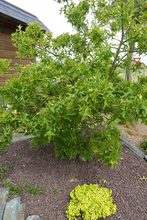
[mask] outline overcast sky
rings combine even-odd
[[[53,0],[5,0],[29,12],[33,14],[39,18],[49,29],[55,36],[65,32],[72,32],[72,28],[70,24],[69,25],[63,15],[60,15],[59,10],[60,8],[58,3],[57,3]],[[147,57],[142,57],[141,61],[147,64]]]
[[[60,10],[59,4],[57,3],[53,0],[5,0],[33,14],[39,18],[55,35],[58,35],[64,32],[71,32],[72,30],[71,26],[67,22],[63,15],[60,15],[59,8]]]

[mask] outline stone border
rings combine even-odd
[[[8,190],[4,188],[0,188],[0,220],[43,220],[38,215],[34,215],[28,216],[28,212],[25,204],[21,203],[21,198],[19,197],[17,197],[9,201],[7,201],[9,193],[9,191]]]
[[[17,133],[16,136],[15,134],[12,140],[12,143],[18,142],[19,141],[28,140],[33,138],[34,137],[29,135],[27,136],[26,136],[21,133]]]
[[[124,145],[132,151],[137,155],[143,159],[145,159],[147,162],[147,155],[145,155],[145,153],[135,146],[130,143],[126,138],[122,137],[120,137],[120,139]]]

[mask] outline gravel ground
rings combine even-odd
[[[120,162],[117,168],[113,169],[109,168],[98,161],[94,160],[89,162],[85,162],[78,159],[70,161],[62,161],[54,157],[51,147],[48,146],[44,147],[40,150],[34,150],[29,147],[29,141],[23,141],[11,145],[6,154],[0,157],[0,164],[10,163],[14,166],[7,172],[7,178],[18,185],[21,186],[27,183],[43,187],[43,193],[34,197],[29,194],[22,195],[22,201],[25,202],[29,210],[29,214],[36,214],[41,216],[45,220],[66,220],[65,212],[69,199],[69,193],[77,184],[85,184],[96,183],[109,188],[113,189],[113,201],[117,204],[118,210],[116,214],[108,218],[110,220],[147,220],[147,201],[146,197],[147,193],[147,181],[139,179],[140,177],[145,176],[147,177],[147,162],[137,156],[126,148],[122,149]],[[107,183],[102,183],[101,179],[107,180]],[[2,186],[1,182],[0,186]]]

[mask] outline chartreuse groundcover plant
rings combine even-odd
[[[85,184],[83,185],[79,185],[77,186],[71,191],[70,196],[71,199],[66,212],[67,214],[67,218],[70,220],[74,220],[78,218],[76,217],[82,217],[83,220],[95,220],[108,217],[109,216],[115,213],[117,209],[116,205],[113,203],[111,195],[112,195],[112,191],[109,189],[102,187],[100,187],[96,184],[91,184],[89,185]]]
[[[16,32],[12,36],[12,40],[14,44],[18,49],[17,57],[34,60],[37,58],[38,62],[33,62],[26,66],[22,67],[17,65],[16,70],[18,77],[12,79],[6,83],[4,87],[0,87],[0,152],[5,151],[7,146],[11,143],[13,133],[21,130],[25,134],[33,136],[32,147],[39,147],[45,144],[52,143],[55,155],[63,159],[73,159],[78,157],[82,157],[86,160],[90,160],[94,157],[113,167],[118,163],[120,149],[119,132],[117,128],[117,124],[134,123],[138,121],[147,123],[147,77],[141,77],[135,82],[121,78],[119,75],[118,66],[125,71],[126,65],[128,70],[132,71],[132,63],[130,63],[130,55],[134,50],[141,54],[147,53],[146,35],[147,31],[146,20],[146,7],[143,0],[138,1],[126,0],[111,1],[103,0],[86,0],[74,1],[56,0],[62,7],[62,12],[71,24],[74,30],[73,34],[65,33],[55,37],[50,33],[44,32],[38,24],[29,24],[25,31],[19,26]],[[5,60],[0,62],[0,73],[8,71],[9,64]]]

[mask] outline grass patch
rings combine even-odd
[[[140,143],[140,147],[147,153],[147,138],[145,139]]]
[[[43,188],[39,186],[34,186],[28,183],[24,184],[23,186],[19,186],[15,184],[11,181],[8,179],[7,179],[3,181],[3,185],[4,187],[9,189],[10,193],[10,195],[21,195],[21,196],[25,194],[26,193],[28,193],[32,195],[32,196],[36,196],[42,193],[43,192]]]
[[[27,183],[24,188],[25,192],[29,193],[33,196],[36,196],[42,193],[43,192],[43,188],[39,186],[33,186]]]
[[[5,188],[8,188],[10,192],[10,195],[22,195],[23,193],[23,192],[22,188],[18,186],[9,180],[7,180],[9,179],[5,180],[3,184]]]
[[[53,189],[53,193],[54,195],[58,195],[61,194],[61,189],[60,189],[56,187],[54,188]]]
[[[4,164],[0,165],[0,181],[3,181],[6,177],[6,175],[10,168],[12,168],[12,165],[7,163],[8,164]]]
[[[127,132],[131,137],[133,135],[133,131],[129,129],[128,128]]]

